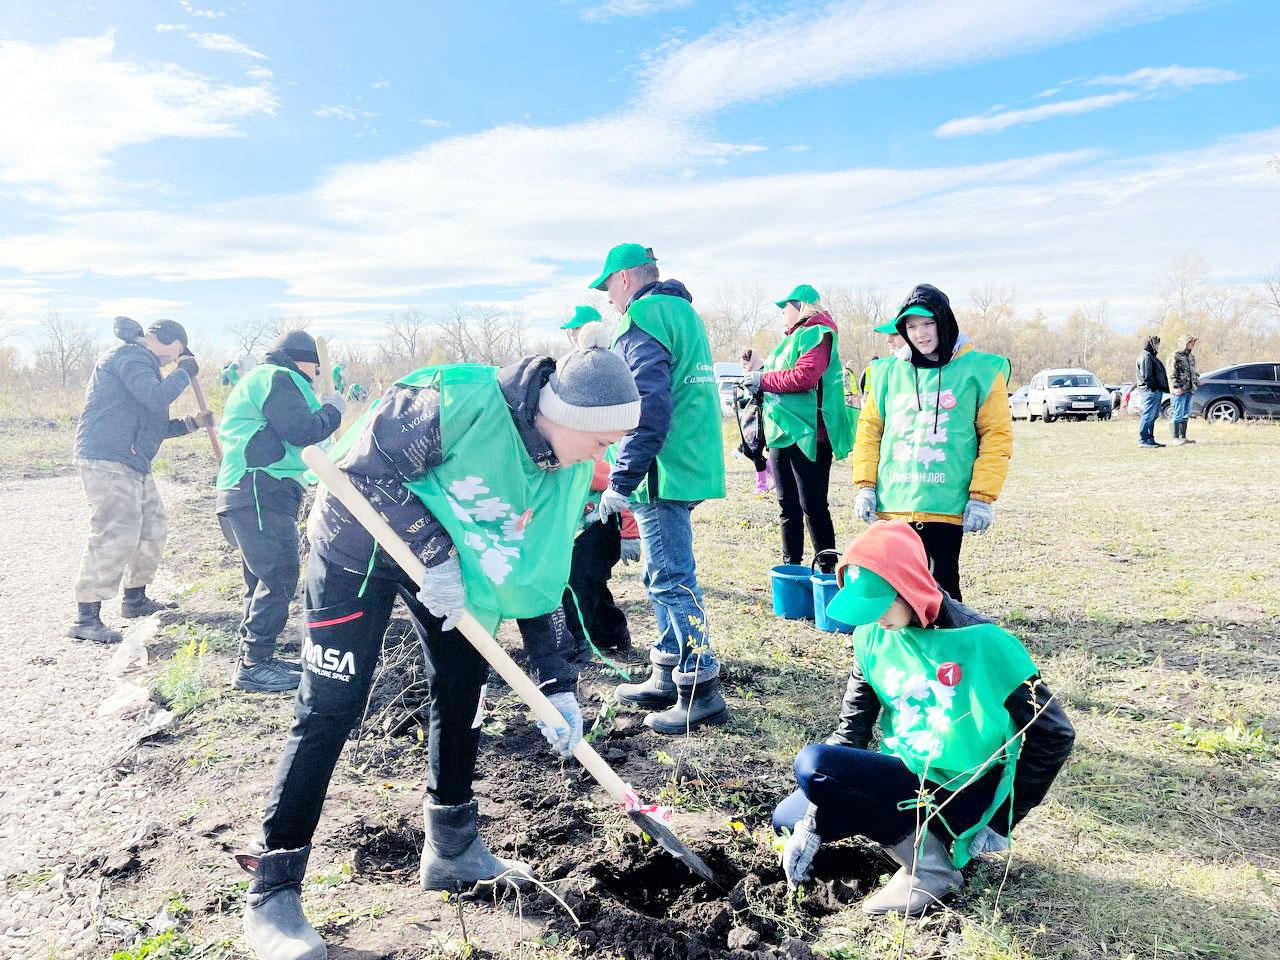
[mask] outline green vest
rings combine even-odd
[[[697,501],[725,497],[724,456],[718,393],[705,329],[695,309],[683,298],[665,295],[649,295],[633,302],[614,330],[614,344],[634,324],[661,343],[671,353],[673,406],[670,429],[656,459],[658,491],[649,490],[649,476],[642,480],[630,499],[643,504],[654,498],[682,501]]]
[[[396,381],[401,385],[421,387],[435,383],[441,391],[440,422],[443,462],[406,484],[447,531],[454,544],[466,584],[468,609],[491,633],[502,619],[528,618],[552,612],[559,606],[568,579],[573,542],[590,485],[591,461],[553,470],[542,469],[530,458],[497,381],[497,367],[463,364],[423,367]],[[331,455],[337,461],[350,447],[380,403],[380,398],[345,434]]]
[[[825,335],[831,337],[830,358],[821,380],[821,414],[833,452],[834,459],[844,459],[852,449],[854,435],[853,422],[845,399],[836,332],[821,324],[798,327],[776,346],[764,363],[764,371],[792,370],[802,355],[818,346]],[[811,462],[817,460],[817,426],[819,389],[793,393],[763,393],[763,407],[766,447],[781,448],[795,444]]]
[[[215,484],[217,489],[231,489],[236,487],[246,472],[261,471],[277,479],[290,478],[304,485],[308,470],[301,458],[301,448],[281,439],[284,452],[280,459],[265,467],[248,467],[245,458],[247,446],[254,436],[268,424],[262,409],[270,391],[276,372],[287,372],[297,386],[312,412],[321,406],[312,389],[310,382],[301,374],[285,367],[260,362],[240,379],[227,397],[218,431],[223,454]]]
[[[884,708],[879,720],[882,733],[881,751],[899,758],[913,773],[951,791],[979,778],[997,763],[1005,767],[993,801],[979,823],[958,836],[946,822],[946,809],[937,815],[956,839],[951,854],[957,869],[970,860],[969,842],[989,821],[1011,791],[1021,739],[1004,704],[1009,695],[1039,671],[1018,639],[992,623],[952,629],[907,628],[889,632],[874,624],[856,629],[853,639],[855,655],[866,680],[872,685]]]
[[[976,421],[979,408],[986,401],[996,377],[1008,369],[1007,359],[969,349],[941,368],[917,368],[894,356],[873,361],[867,389],[874,394],[883,422],[877,478],[878,511],[890,513],[926,513],[963,516],[978,448]]]

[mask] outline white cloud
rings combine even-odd
[[[246,76],[251,79],[265,80],[273,77],[273,73],[270,69],[263,67],[254,67],[246,71]]]
[[[155,32],[163,34],[176,31],[185,32],[188,28],[182,24],[162,23],[155,26]]]
[[[1056,102],[1028,108],[953,119],[942,124],[933,132],[940,137],[949,137],[993,133],[1017,126],[1060,116],[1074,115],[1107,108],[1138,99],[1138,94],[1131,92],[1119,92],[1072,100]]]
[[[158,318],[178,311],[191,305],[191,301],[160,298],[134,297],[93,299],[89,312],[99,317],[127,316],[137,318]]]
[[[1019,0],[841,0],[826,4],[817,15],[804,11],[761,17],[721,29],[663,52],[650,69],[644,99],[662,109],[703,114],[737,103],[752,101],[868,76],[929,71],[1053,46],[1099,31],[1128,25],[1140,20],[1170,15],[1192,4],[1193,0],[1076,0],[1072,3],[1034,4]],[[945,40],[921,44],[921,24],[927,24],[929,36]]]
[[[693,0],[609,0],[603,3],[581,9],[580,18],[588,22],[602,22],[616,18],[648,16],[655,13],[689,6]]]
[[[381,89],[390,87],[390,81],[384,79],[380,79],[372,82],[370,85],[373,89]]]
[[[1190,68],[1175,65],[1166,67],[1145,67],[1124,75],[1099,76],[1086,81],[1092,85],[1119,86],[1132,86],[1151,91],[1169,87],[1183,89],[1201,85],[1220,84],[1243,79],[1244,75],[1232,70],[1209,67]]]
[[[322,118],[333,118],[347,120],[357,120],[357,113],[353,108],[342,105],[321,105],[312,111],[314,116]]]
[[[447,128],[453,125],[449,122],[432,118],[425,118],[418,121],[421,124],[430,128]]]
[[[211,9],[200,9],[196,8],[186,0],[180,0],[181,6],[192,16],[200,17],[210,19],[218,19],[226,16],[226,11],[215,11]]]
[[[28,198],[56,206],[79,205],[100,196],[107,187],[110,156],[121,147],[167,137],[198,138],[240,136],[237,120],[274,113],[279,103],[268,85],[244,86],[217,82],[173,64],[140,64],[113,56],[114,36],[110,31],[102,36],[66,39],[47,45],[0,40],[0,88],[7,92],[0,100],[0,185],[18,186]]]
[[[190,33],[190,38],[198,46],[204,49],[216,52],[225,52],[261,60],[269,59],[266,55],[252,49],[242,42],[226,34],[212,33]]]

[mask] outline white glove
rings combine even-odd
[[[432,615],[442,619],[441,629],[447,631],[454,628],[465,609],[466,593],[460,564],[456,556],[451,556],[444,561],[425,570],[417,597]]]
[[[971,856],[975,857],[985,853],[1000,853],[1010,849],[1010,843],[1009,838],[1000,834],[988,826],[979,831],[971,840],[969,844],[969,851]]]
[[[856,517],[866,524],[873,524],[877,518],[877,492],[875,487],[864,487],[859,489],[854,502],[854,512]]]
[[[753,394],[761,392],[762,371],[757,370],[744,373],[742,380],[743,386],[748,392]]]
[[[327,405],[332,406],[338,411],[340,415],[345,415],[346,403],[340,392],[334,392],[324,394],[321,398],[322,405]]]
[[[641,558],[641,541],[637,538],[621,540],[621,559],[624,564],[627,564],[639,562]]]
[[[782,858],[784,871],[789,888],[793,888],[808,880],[813,859],[821,844],[821,839],[816,831],[816,806],[810,804],[805,815],[796,825],[792,833],[784,843]]]
[[[619,514],[629,503],[628,498],[609,487],[602,492],[598,513],[600,522],[605,523],[612,517]]]
[[[572,754],[574,748],[583,736],[583,717],[579,703],[572,692],[563,692],[550,695],[548,699],[557,709],[567,722],[566,726],[551,727],[538,720],[536,725],[550,745],[551,750],[563,759],[568,759]]]
[[[993,504],[974,499],[969,499],[963,514],[963,532],[985,533],[990,528],[993,522]]]

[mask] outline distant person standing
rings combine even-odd
[[[1155,441],[1154,428],[1164,394],[1169,393],[1170,387],[1165,366],[1158,356],[1158,349],[1162,339],[1157,334],[1147,338],[1136,362],[1135,386],[1144,389],[1140,422],[1139,446],[1148,449],[1162,448],[1167,445]]]
[[[1196,442],[1186,437],[1190,410],[1191,398],[1200,382],[1193,350],[1198,340],[1197,336],[1188,334],[1184,342],[1184,348],[1174,353],[1174,365],[1171,386],[1172,401],[1170,414],[1172,423],[1173,445],[1181,445]]]

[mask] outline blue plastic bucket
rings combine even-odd
[[[809,566],[798,564],[784,564],[771,568],[771,581],[774,614],[785,619],[814,619],[814,600],[811,580],[813,572]]]
[[[811,578],[815,626],[818,630],[826,632],[851,633],[855,628],[826,615],[826,608],[839,590],[836,575],[832,573],[814,573]]]

